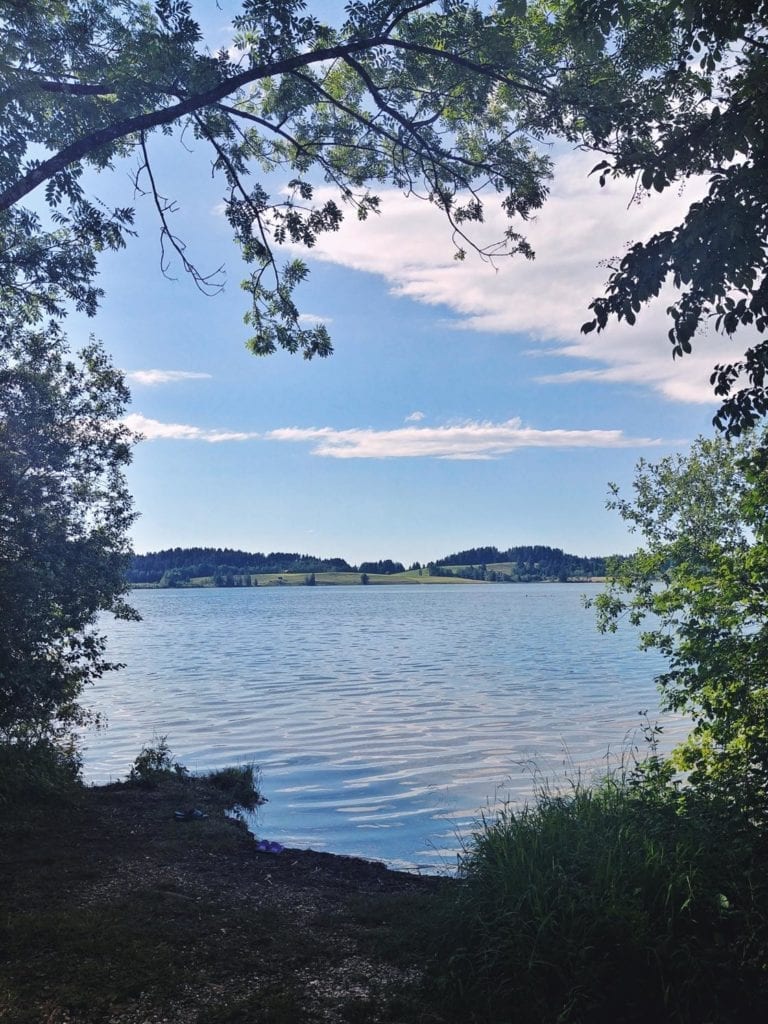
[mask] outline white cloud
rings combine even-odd
[[[434,427],[403,427],[391,430],[358,429],[338,430],[330,427],[316,428],[286,428],[270,431],[264,438],[278,441],[311,443],[313,455],[335,458],[409,458],[426,457],[457,460],[488,460],[524,448],[627,448],[655,446],[667,443],[659,439],[626,437],[620,430],[573,430],[561,429],[541,430],[524,426],[518,417],[500,423],[469,421],[457,424]]]
[[[245,441],[257,439],[261,436],[257,433],[249,432],[238,432],[206,429],[191,425],[171,423],[167,423],[146,417],[141,414],[130,414],[123,418],[123,422],[132,430],[142,435],[145,440],[179,440],[202,441],[210,443],[218,443],[230,441]]]
[[[142,435],[145,440],[201,441],[209,443],[261,441],[310,444],[312,455],[343,459],[433,458],[455,460],[489,460],[525,448],[621,448],[654,447],[675,442],[660,439],[627,437],[621,430],[538,429],[526,426],[516,417],[500,423],[469,421],[433,427],[412,426],[380,430],[369,428],[336,429],[332,427],[280,428],[263,433],[209,429],[187,424],[167,423],[138,414],[130,414],[122,421],[132,430]]]
[[[450,231],[442,215],[433,205],[389,191],[382,192],[382,214],[361,223],[350,219],[339,232],[321,236],[313,253],[316,258],[384,276],[394,294],[451,311],[451,327],[527,336],[527,350],[534,340],[537,355],[553,354],[591,364],[586,376],[569,373],[539,378],[551,382],[566,383],[586,379],[648,385],[670,399],[687,402],[713,402],[708,378],[715,362],[732,359],[735,345],[713,333],[696,340],[694,354],[673,362],[667,334],[670,325],[664,312],[673,292],[669,289],[642,311],[635,326],[612,323],[604,332],[581,335],[579,326],[589,318],[588,301],[602,293],[607,274],[604,260],[622,255],[629,243],[678,223],[685,209],[704,189],[700,182],[691,182],[681,194],[654,194],[632,203],[632,182],[610,182],[602,190],[589,172],[597,157],[578,153],[558,158],[552,194],[534,221],[522,226],[538,255],[533,262],[518,257],[497,262],[495,268],[471,253],[464,262],[453,261]],[[472,229],[482,242],[500,238],[507,223],[500,210],[489,205],[485,223]],[[750,341],[747,332],[739,343],[739,352]]]
[[[126,372],[126,377],[130,382],[151,386],[186,380],[212,379],[212,375],[208,373],[179,370],[146,369]]]
[[[415,423],[423,421],[425,418],[425,413],[417,410],[405,417],[404,422],[409,423]]]
[[[321,324],[328,324],[332,323],[332,318],[310,313],[304,313],[299,315],[299,323],[303,326],[313,326]]]

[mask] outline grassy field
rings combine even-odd
[[[480,582],[450,577],[430,577],[425,569],[420,577],[417,569],[404,572],[390,575],[380,574],[368,574],[368,585],[421,584],[440,584],[471,583]],[[253,585],[264,586],[306,586],[307,573],[258,573],[252,576]],[[361,574],[356,572],[317,572],[315,576],[315,586],[361,585]],[[196,587],[213,587],[213,581],[210,576],[190,579],[189,585]]]

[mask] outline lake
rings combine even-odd
[[[266,803],[248,822],[258,836],[288,845],[377,858],[404,869],[454,869],[460,842],[480,813],[503,800],[524,801],[531,794],[533,776],[563,777],[600,768],[609,750],[617,757],[637,732],[639,710],[658,718],[658,697],[652,678],[665,667],[659,655],[637,651],[637,633],[628,627],[612,635],[599,635],[581,596],[600,592],[598,584],[541,584],[533,585],[414,585],[133,591],[131,601],[144,618],[139,624],[104,619],[111,658],[126,664],[94,686],[85,699],[108,719],[108,728],[85,736],[85,775],[94,783],[124,777],[143,743],[165,734],[175,755],[194,772],[252,760],[260,766]],[[666,716],[665,744],[685,733],[682,721]]]

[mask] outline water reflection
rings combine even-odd
[[[548,775],[598,767],[609,748],[618,751],[638,725],[637,711],[658,707],[653,676],[664,667],[657,656],[639,652],[632,631],[601,637],[580,595],[597,587],[541,584],[536,586],[425,586],[136,591],[132,599],[143,615],[143,623],[107,622],[111,656],[127,665],[95,686],[92,702],[110,720],[107,731],[87,735],[86,774],[94,782],[123,776],[143,742],[166,733],[176,755],[194,771],[250,760],[262,766],[264,791],[269,800],[251,823],[258,834],[283,843],[379,858],[400,866],[453,866],[461,832],[469,829],[478,812],[500,799],[524,800],[531,792],[531,763]],[[671,719],[666,734],[668,742],[684,728]]]

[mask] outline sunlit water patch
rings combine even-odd
[[[653,678],[664,666],[658,656],[639,652],[634,631],[604,636],[595,631],[594,614],[583,607],[581,594],[600,590],[596,585],[538,584],[186,590],[135,591],[131,599],[144,618],[139,624],[105,620],[111,657],[126,666],[102,680],[91,692],[93,706],[107,717],[108,729],[86,735],[85,775],[92,782],[124,777],[141,745],[164,734],[180,760],[195,771],[252,761],[261,766],[266,803],[250,822],[256,834],[285,844],[377,858],[402,867],[453,868],[460,842],[481,811],[505,799],[524,801],[532,791],[532,773],[562,777],[599,768],[610,749],[617,755],[637,733],[639,710],[658,718],[658,698]],[[668,717],[664,735],[667,744],[684,733],[682,722]]]

